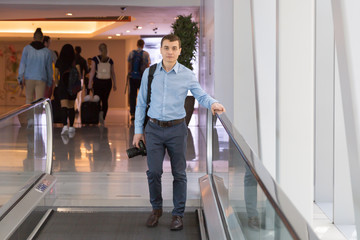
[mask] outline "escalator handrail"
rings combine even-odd
[[[261,187],[269,201],[291,235],[295,239],[305,239],[313,240],[318,238],[309,224],[279,186],[259,159],[256,153],[254,152],[241,135],[233,126],[231,122],[224,113],[220,115],[216,114],[217,117],[226,131],[247,165],[251,171],[259,185]],[[287,217],[291,215],[291,218]]]
[[[4,114],[0,115],[0,123],[7,120],[19,115],[20,114],[28,111],[39,106],[44,106],[46,114],[47,142],[47,157],[45,171],[43,174],[50,174],[51,176],[52,170],[52,155],[53,139],[52,116],[51,103],[49,99],[39,99],[29,104],[26,104],[8,112]],[[8,212],[16,206],[19,202],[30,190],[42,175],[38,175],[40,176],[36,176],[25,183],[18,193],[15,194],[7,203],[3,205],[0,217],[0,221],[6,216]]]
[[[25,104],[12,110],[11,110],[8,112],[0,115],[0,122],[11,118],[27,111],[40,105],[45,104],[43,103],[47,101],[46,99],[39,99],[29,104]]]

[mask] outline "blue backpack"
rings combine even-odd
[[[133,50],[132,67],[130,76],[134,79],[141,79],[142,77],[142,75],[145,69],[143,66],[143,52],[145,51],[141,50],[139,53],[137,50]]]

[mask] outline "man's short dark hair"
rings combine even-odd
[[[48,42],[49,42],[51,38],[48,36],[44,36],[43,39],[43,43]]]
[[[145,43],[144,40],[141,39],[137,41],[137,46],[143,48]]]
[[[82,49],[81,48],[80,46],[76,46],[75,48],[75,52],[76,54],[80,54]]]
[[[164,39],[165,40],[169,40],[171,42],[178,41],[179,45],[179,48],[181,48],[181,41],[179,37],[173,34],[169,34],[169,35],[164,36],[161,41],[161,48],[163,44]]]
[[[34,33],[34,37],[33,35],[34,39],[39,40],[41,41],[43,37],[43,34],[41,28],[37,28],[35,32]]]

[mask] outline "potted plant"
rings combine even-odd
[[[173,30],[173,34],[177,35],[180,38],[182,51],[177,61],[182,64],[192,70],[193,70],[192,64],[192,60],[195,59],[195,55],[197,50],[196,48],[198,43],[198,38],[199,30],[197,22],[192,21],[192,14],[187,16],[179,15],[176,20],[172,25]],[[193,96],[187,96],[185,100],[186,119],[186,123],[188,126],[194,109],[195,99]]]

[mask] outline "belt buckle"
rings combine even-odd
[[[163,127],[168,127],[168,122],[164,121],[160,121],[160,126]]]

